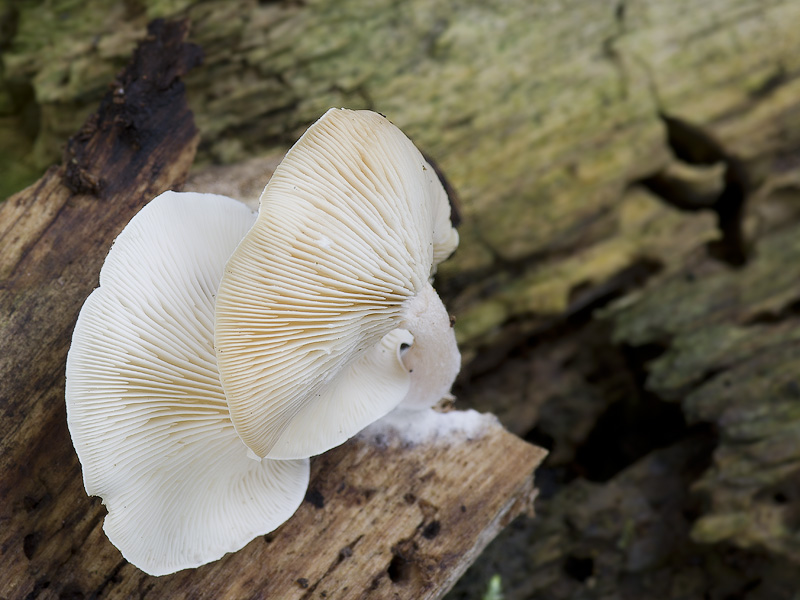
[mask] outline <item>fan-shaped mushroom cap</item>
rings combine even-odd
[[[459,239],[449,220],[450,209],[447,196],[435,173],[409,139],[385,118],[373,112],[331,109],[308,130],[286,156],[262,194],[258,219],[229,261],[219,291],[216,308],[215,342],[221,378],[235,427],[241,438],[259,457],[292,458],[318,454],[336,446],[397,406],[411,392],[410,405],[433,404],[449,389],[461,361],[446,311],[429,282],[437,264],[452,253]],[[444,369],[420,369],[419,373],[405,362],[405,350],[412,361],[422,366],[432,359]],[[426,384],[414,385],[415,377]]]
[[[100,273],[100,286],[88,297],[77,322],[67,362],[66,402],[70,432],[83,468],[84,484],[89,494],[101,496],[108,510],[103,529],[129,562],[156,576],[203,564],[240,548],[256,536],[271,531],[292,515],[304,497],[309,477],[308,461],[255,461],[234,430],[219,379],[213,345],[214,297],[227,259],[254,221],[254,215],[242,204],[223,196],[166,192],[139,212],[117,238]]]

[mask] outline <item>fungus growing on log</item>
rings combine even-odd
[[[207,563],[276,528],[293,514],[305,495],[309,474],[308,458],[340,444],[394,409],[427,409],[448,393],[461,363],[447,312],[430,283],[438,264],[453,252],[459,239],[450,222],[448,198],[433,169],[398,128],[376,113],[332,109],[313,125],[289,152],[263,192],[258,217],[236,200],[209,194],[165,192],[141,210],[118,236],[100,272],[100,285],[85,302],[76,325],[67,362],[66,403],[70,432],[81,463],[87,493],[101,496],[109,511],[103,528],[128,561],[156,576]]]
[[[227,259],[255,219],[247,206],[229,198],[207,194],[165,192],[140,211],[116,239],[100,272],[100,285],[85,302],[75,328],[67,362],[66,398],[68,426],[81,463],[87,494],[101,496],[109,511],[104,523],[106,535],[128,561],[150,574],[159,575],[204,564],[242,547],[256,536],[271,531],[292,515],[305,496],[309,475],[309,460],[255,461],[235,432],[219,379],[213,347],[214,296]]]
[[[461,364],[448,314],[429,281],[439,263],[454,251],[459,238],[449,219],[450,205],[437,175],[408,138],[385,118],[373,112],[332,109],[308,130],[283,159],[262,194],[258,219],[228,262],[217,299],[215,339],[221,379],[235,427],[241,438],[259,457],[290,458],[313,456],[338,445],[401,404],[430,407],[448,392]]]

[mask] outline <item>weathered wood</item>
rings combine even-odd
[[[112,240],[135,212],[159,192],[181,185],[194,157],[198,139],[180,78],[199,58],[198,48],[184,43],[186,23],[155,23],[130,65],[115,81],[99,109],[68,144],[63,165],[51,169],[40,181],[0,206],[0,532],[0,597],[5,599],[114,597],[187,598],[398,598],[440,598],[500,528],[522,511],[529,511],[534,494],[531,473],[545,453],[513,436],[494,423],[477,439],[440,438],[428,444],[411,446],[394,437],[362,437],[312,461],[312,481],[307,500],[294,517],[276,532],[211,565],[161,578],[151,578],[126,562],[104,536],[101,525],[105,511],[97,498],[87,498],[66,425],[64,405],[64,364],[72,329],[82,302],[97,283],[98,272]]]
[[[519,513],[530,509],[534,494],[530,474],[545,452],[529,445],[494,425],[480,438],[469,441],[457,438],[409,448],[398,439],[356,439],[312,461],[312,478],[306,500],[291,519],[272,534],[255,539],[243,549],[207,566],[158,578],[150,577],[125,562],[102,534],[99,525],[100,507],[81,497],[81,490],[71,490],[70,511],[77,505],[94,517],[76,533],[83,536],[65,565],[51,565],[52,586],[112,598],[273,598],[282,600],[320,598],[441,598],[495,534]],[[34,555],[31,565],[47,560]]]
[[[734,268],[699,249],[685,257],[677,269],[653,275],[643,288],[596,312],[590,324],[561,334],[555,343],[544,343],[493,376],[495,385],[506,369],[536,371],[537,392],[564,401],[540,406],[539,430],[556,438],[550,475],[573,469],[584,475],[562,483],[552,497],[537,505],[537,518],[515,528],[478,560],[482,573],[472,572],[458,583],[451,600],[469,600],[477,584],[500,572],[507,600],[641,598],[664,600],[742,596],[754,600],[792,599],[798,588],[797,514],[800,507],[800,278],[800,187],[784,188],[756,201],[757,208],[768,208],[745,265]],[[598,419],[596,406],[602,401],[615,403]],[[593,425],[590,433],[579,431],[587,420]],[[498,396],[516,390],[498,386]],[[784,201],[792,212],[776,211]],[[589,440],[576,443],[576,432]]]
[[[38,183],[12,197],[0,207],[0,430],[0,551],[3,563],[0,596],[11,598],[36,597],[41,592],[57,595],[62,588],[63,573],[77,570],[75,560],[101,520],[102,511],[81,495],[81,475],[66,427],[64,401],[64,363],[72,331],[80,306],[97,283],[98,272],[111,242],[125,224],[150,198],[183,182],[193,160],[199,137],[179,78],[200,60],[199,48],[185,44],[186,23],[153,24],[147,40],[137,51],[130,66],[117,77],[98,110],[68,144],[63,165],[51,169]]]
[[[647,388],[662,398],[680,402],[689,423],[715,423],[720,438],[710,467],[694,485],[695,492],[704,492],[708,497],[691,532],[695,540],[707,543],[730,542],[745,548],[756,546],[767,548],[774,555],[800,563],[796,531],[800,474],[800,384],[800,319],[800,223],[781,223],[756,241],[750,261],[738,270],[726,269],[705,255],[692,256],[680,272],[655,280],[637,297],[607,312],[614,322],[616,339],[621,343],[660,348],[662,353],[647,365]]]
[[[457,390],[460,400],[496,413],[516,433],[551,442],[552,499],[542,503],[526,551],[507,551],[499,562],[529,580],[512,598],[604,598],[629,590],[632,597],[792,597],[774,591],[782,569],[792,595],[798,586],[796,533],[800,471],[780,474],[797,463],[792,374],[796,372],[797,295],[788,277],[797,273],[791,244],[777,244],[776,229],[800,223],[800,35],[800,4],[795,0],[622,0],[608,3],[571,0],[485,2],[444,0],[268,2],[252,0],[148,0],[120,3],[109,13],[67,0],[15,2],[9,45],[4,45],[0,128],[13,120],[16,132],[0,136],[0,149],[15,144],[19,165],[52,154],[86,111],[154,14],[190,14],[194,37],[207,51],[207,67],[189,75],[193,106],[202,130],[201,159],[230,164],[262,154],[279,157],[295,134],[329,106],[370,107],[383,112],[440,162],[463,199],[462,246],[439,272],[437,286],[454,314],[465,365]],[[641,566],[642,546],[667,549],[672,544],[622,501],[608,513],[609,491],[638,488],[658,506],[663,476],[669,492],[687,498],[669,517],[687,521],[673,558]],[[685,420],[713,423],[708,439],[668,469],[650,451],[688,434]],[[612,522],[601,543],[573,524],[576,512]],[[647,471],[649,465],[660,473],[651,483],[625,481],[624,466]],[[5,96],[21,108],[27,95],[35,99],[36,111],[2,112]],[[706,501],[699,503],[686,494],[700,472]],[[762,287],[773,296],[738,304],[734,298]],[[609,320],[599,320],[595,309],[621,298]],[[570,496],[571,485],[584,490],[583,476],[593,482],[590,494]],[[596,559],[594,573],[573,570]]]

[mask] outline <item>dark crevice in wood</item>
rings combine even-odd
[[[602,414],[585,442],[578,449],[575,466],[577,472],[590,481],[606,482],[618,473],[655,449],[668,446],[678,441],[687,435],[688,429],[680,405],[661,401],[648,393],[640,398],[629,401],[621,401],[612,405]]]
[[[661,112],[660,117],[666,128],[667,142],[677,159],[691,165],[707,166],[722,162],[727,162],[729,158],[728,154],[717,139],[709,132],[700,126],[679,118]]]
[[[633,262],[601,283],[593,285],[588,283],[583,285],[574,287],[570,292],[569,303],[566,313],[568,319],[574,322],[582,322],[587,321],[595,310],[604,306],[634,290],[642,287],[651,278],[663,271],[663,263],[653,258],[643,257]]]
[[[708,244],[709,255],[733,267],[742,267],[747,261],[751,250],[745,236],[743,226],[747,200],[754,187],[746,165],[743,161],[726,150],[712,134],[696,124],[662,113],[660,117],[666,128],[667,142],[675,157],[686,164],[696,166],[710,166],[720,163],[724,165],[723,188],[719,194],[698,190],[662,170],[633,183],[641,185],[670,205],[684,211],[694,211],[709,210],[715,213],[721,238]]]
[[[426,539],[432,540],[440,533],[441,529],[441,522],[438,520],[434,520],[428,523],[423,527],[421,535]]]
[[[776,312],[759,312],[743,322],[742,326],[770,325],[780,323],[784,321],[800,317],[800,298],[789,303]]]
[[[564,314],[555,316],[528,314],[519,316],[504,323],[502,332],[497,335],[490,346],[479,346],[476,358],[463,367],[458,379],[458,386],[463,386],[495,368],[512,355],[518,349],[528,348],[563,335],[568,331],[582,326],[590,320],[594,311],[605,306],[628,293],[645,285],[649,279],[661,272],[663,265],[658,261],[648,258],[641,258],[599,284],[587,284],[573,288],[570,295],[570,303]]]
[[[710,428],[705,424],[690,425],[686,420],[680,402],[674,402],[659,396],[648,389],[649,365],[670,348],[671,338],[636,347],[624,345],[618,348],[633,386],[621,398],[613,400],[596,420],[590,433],[576,450],[574,463],[568,466],[572,473],[594,482],[604,483],[610,480],[623,470],[657,449],[670,446]],[[610,378],[610,373],[597,373],[600,378]],[[716,373],[708,373],[706,377],[711,378]],[[711,455],[710,450],[707,457],[710,465]]]
[[[420,566],[416,559],[416,555],[418,548],[417,544],[412,540],[403,540],[396,545],[392,547],[392,558],[386,570],[390,580],[394,585],[399,586],[409,585],[418,581],[423,577]]]
[[[4,51],[8,50],[13,46],[13,42],[18,30],[20,13],[19,8],[13,3],[9,2],[4,4],[0,17],[0,51]]]
[[[39,543],[41,541],[42,537],[41,533],[37,532],[33,532],[33,533],[26,535],[23,540],[23,552],[28,559],[31,560],[35,553]]]
[[[750,92],[749,95],[752,100],[760,100],[772,94],[777,89],[790,80],[790,76],[784,64],[779,64],[776,71],[769,77],[765,80],[755,89]]]
[[[325,505],[325,501],[324,497],[320,491],[316,489],[309,489],[305,496],[304,501],[309,503],[317,509],[322,509]]]
[[[390,581],[395,584],[403,584],[411,579],[412,575],[413,564],[409,561],[399,554],[393,556],[387,569],[387,571]]]
[[[39,597],[42,592],[50,587],[51,583],[49,580],[42,578],[36,580],[33,587],[32,591],[24,597],[24,600],[34,600]]]
[[[653,194],[673,206],[685,211],[713,210],[719,198],[719,194],[711,190],[703,190],[665,171],[660,171],[636,182]]]
[[[577,581],[582,583],[589,579],[594,574],[594,560],[590,557],[581,557],[570,555],[566,557],[564,564],[564,571],[567,576]]]
[[[750,181],[749,175],[743,161],[730,156],[726,162],[725,179],[725,187],[714,207],[718,217],[718,225],[722,235],[722,239],[709,245],[709,250],[712,256],[735,267],[740,267],[747,263],[749,249],[744,232],[744,219],[747,199],[752,187]]]

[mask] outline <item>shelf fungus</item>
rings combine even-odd
[[[448,393],[461,363],[448,313],[430,283],[438,264],[453,252],[459,239],[451,223],[449,202],[437,175],[406,136],[380,114],[332,108],[291,149],[266,186],[257,216],[234,199],[208,194],[166,192],[142,209],[118,236],[100,272],[100,284],[81,309],[68,357],[66,396],[68,423],[88,494],[101,496],[108,510],[103,529],[127,560],[150,574],[159,575],[205,564],[276,528],[293,514],[306,494],[310,458],[340,444],[391,411],[427,409]]]

